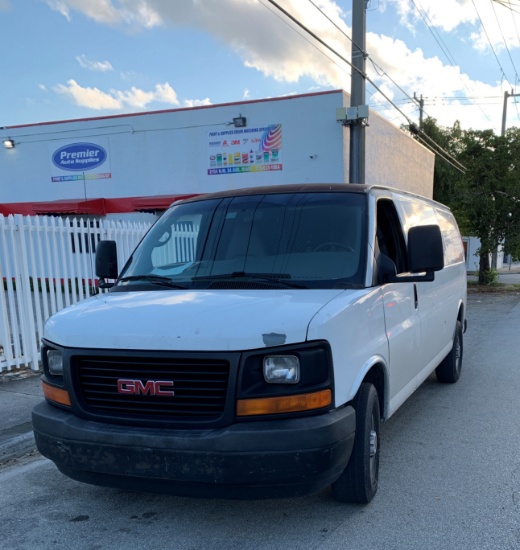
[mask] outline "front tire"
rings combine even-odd
[[[458,319],[457,321],[454,336],[452,349],[446,357],[436,369],[436,376],[439,382],[446,383],[454,383],[458,381],[461,373],[463,352],[463,333],[462,324]]]
[[[369,383],[363,383],[360,388],[354,400],[353,405],[356,411],[356,432],[354,445],[350,459],[345,469],[338,479],[332,485],[333,494],[336,499],[342,502],[365,504],[369,503],[376,494],[378,486],[380,443],[380,411],[378,393],[374,386]]]

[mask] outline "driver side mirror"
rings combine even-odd
[[[408,236],[407,259],[409,272],[405,274],[396,274],[396,264],[389,257],[384,254],[379,254],[378,261],[378,269],[379,281],[383,284],[388,283],[411,282],[429,282],[433,281],[435,272],[443,269],[444,265],[444,253],[442,237],[439,225],[415,226],[409,229]]]
[[[112,287],[114,283],[108,283],[105,279],[117,279],[118,275],[117,247],[115,241],[111,240],[103,240],[97,244],[95,260],[95,267],[96,275],[99,279],[99,287],[103,289]]]
[[[410,272],[415,273],[440,271],[444,266],[444,252],[441,232],[439,225],[427,225],[423,226],[418,226],[410,228],[408,234],[408,268]]]

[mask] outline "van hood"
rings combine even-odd
[[[295,290],[285,290],[238,291],[234,290],[204,291],[155,291],[120,293],[110,293],[94,297],[62,310],[50,318],[45,325],[44,338],[58,345],[77,348],[182,351],[236,351],[303,342],[307,339],[308,324],[322,307],[341,293],[352,292],[339,289]]]

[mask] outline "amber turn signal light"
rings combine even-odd
[[[237,400],[237,416],[265,415],[307,411],[329,406],[331,403],[332,394],[330,389],[326,389],[320,391],[306,394],[277,397]]]
[[[53,386],[43,381],[42,382],[42,387],[45,398],[58,404],[64,405],[70,407],[71,405],[70,397],[67,390]]]

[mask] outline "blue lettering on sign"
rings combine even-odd
[[[107,153],[105,149],[98,145],[90,143],[74,143],[62,147],[55,152],[52,157],[52,161],[54,165],[63,170],[78,171],[92,170],[104,163],[107,158]]]

